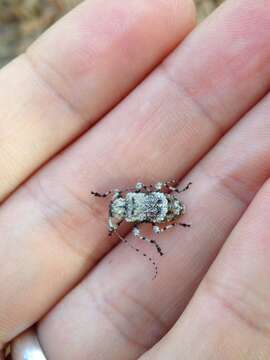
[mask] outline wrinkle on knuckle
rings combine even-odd
[[[61,88],[69,87],[68,80],[64,78],[63,74],[58,71],[54,66],[42,57],[36,54],[36,52],[32,51],[30,47],[25,53],[21,55],[24,60],[29,65],[33,72],[37,77],[52,94],[70,110],[80,122],[84,122],[88,120],[85,116],[85,112],[81,111],[78,106],[65,95],[64,91],[61,91]],[[56,80],[51,80],[53,78]]]
[[[194,97],[184,84],[181,84],[181,81],[174,77],[170,68],[170,64],[167,64],[166,60],[159,65],[159,69],[167,81],[172,84],[175,90],[179,95],[180,97],[184,98],[188,98],[192,103],[196,113],[202,118],[201,122],[207,122],[214,130],[218,138],[222,137],[226,131],[226,128],[221,124],[223,123],[218,122],[204,104],[196,98]]]
[[[249,285],[247,281],[241,280],[239,278],[233,279],[231,283],[226,280],[221,280],[212,275],[208,274],[202,284],[202,289],[206,294],[208,296],[216,301],[222,309],[232,314],[234,318],[238,320],[248,328],[268,339],[270,339],[270,314],[267,308],[267,304],[269,303],[269,298],[264,294],[253,290]]]
[[[217,169],[214,171],[206,164],[200,164],[200,169],[206,177],[212,180],[216,183],[217,187],[221,188],[221,191],[227,193],[236,200],[238,201],[246,208],[249,204],[252,198],[253,190],[249,189],[244,179],[238,176],[231,171],[227,173],[223,173]]]
[[[26,191],[37,205],[40,212],[46,224],[48,224],[57,238],[60,238],[62,242],[70,248],[76,254],[83,258],[91,258],[95,264],[97,260],[95,257],[92,245],[84,242],[82,233],[93,225],[93,221],[97,222],[101,222],[101,217],[104,223],[104,215],[102,216],[102,209],[96,207],[91,204],[91,201],[87,202],[65,188],[58,185],[54,183],[54,189],[50,192],[50,186],[42,177],[37,175],[33,181],[25,186]],[[53,196],[55,195],[57,190],[57,196]]]
[[[115,293],[108,291],[108,292],[95,289],[94,291],[88,289],[88,294],[90,294],[91,299],[94,303],[96,308],[118,333],[120,337],[133,346],[141,350],[146,351],[153,343],[158,341],[167,328],[167,326],[156,313],[144,304],[140,300],[123,289],[120,290]],[[147,327],[143,325],[147,323]]]

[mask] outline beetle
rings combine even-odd
[[[181,193],[189,189],[192,183],[188,183],[186,187],[181,190],[171,185],[176,182],[174,180],[165,182],[158,182],[154,185],[145,185],[141,182],[137,182],[134,187],[123,190],[115,189],[102,194],[91,190],[91,194],[97,197],[106,197],[112,194],[112,199],[109,206],[109,216],[108,225],[109,235],[116,233],[119,238],[126,243],[128,242],[117,231],[120,224],[125,221],[134,225],[132,232],[134,236],[155,246],[160,256],[164,255],[160,247],[155,240],[142,235],[139,226],[144,223],[148,223],[152,225],[153,233],[158,234],[178,225],[185,227],[189,227],[192,225],[174,221],[179,217],[185,214],[186,208],[183,202],[174,195],[172,192]],[[152,258],[148,258],[155,266],[157,274],[156,263],[152,261]],[[138,252],[140,250],[129,245]],[[143,256],[147,256],[144,252]]]

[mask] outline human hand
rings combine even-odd
[[[40,343],[48,359],[164,359],[266,359],[269,352],[269,300],[270,296],[268,227],[270,186],[266,181],[270,171],[269,113],[270,101],[266,95],[269,89],[270,21],[269,2],[265,0],[230,0],[178,45],[195,24],[191,1],[160,0],[106,1],[89,0],[71,13],[31,47],[26,55],[20,57],[0,72],[1,181],[0,236],[1,289],[0,306],[0,348],[35,323]],[[150,264],[116,239],[107,237],[107,202],[89,197],[90,190],[103,191],[112,188],[130,186],[140,179],[146,183],[172,178],[181,179],[181,185],[191,180],[194,187],[182,197],[188,209],[185,219],[193,224],[191,229],[174,229],[158,236],[165,256],[157,258],[160,272],[154,282]],[[136,242],[147,253],[153,251],[148,244]],[[177,44],[178,48],[156,67]],[[18,340],[14,342],[14,356],[20,344]],[[255,194],[262,187],[261,191],[246,211]],[[125,227],[121,235],[131,237]]]

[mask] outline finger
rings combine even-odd
[[[69,14],[35,43],[25,54],[14,61],[0,72],[0,130],[1,134],[0,161],[1,174],[0,181],[0,202],[36,169],[95,122],[124,96],[171,50],[178,44],[194,24],[194,7],[191,0],[177,1],[164,1],[134,0],[127,2],[123,0],[117,1],[92,0],[85,2]]]
[[[121,244],[102,260],[90,275],[58,304],[39,325],[39,335],[42,345],[51,358],[90,358],[99,352],[104,358],[117,359],[119,352],[123,358],[135,359],[156,343],[170,328],[178,318],[233,227],[258,189],[270,174],[270,146],[269,142],[270,130],[269,114],[270,108],[270,95],[240,121],[187,176],[183,184],[192,179],[193,184],[189,192],[182,194],[181,199],[187,206],[187,212],[183,221],[192,223],[191,229],[177,229],[168,231],[157,238],[165,255],[159,260],[158,255],[148,246],[140,242],[134,243],[137,247],[158,261],[159,273],[156,280],[152,282],[153,270],[150,264],[130,249]],[[64,349],[58,346],[63,342],[70,344]],[[128,240],[133,242],[133,237],[129,235]],[[61,324],[62,332],[58,331]]]
[[[36,112],[32,120],[37,124],[26,128],[31,132],[17,139],[16,135],[22,132],[16,130],[9,142],[14,151],[22,148],[21,140],[27,150],[23,155],[24,161],[19,163],[28,166],[33,160],[36,165],[35,155],[40,159],[37,151],[33,152],[31,147],[33,143],[40,143],[39,135],[45,140],[45,147],[41,146],[43,154],[47,154],[48,149],[53,152],[61,142],[59,137],[69,138],[65,135],[70,134],[69,127],[68,115],[52,109],[48,96],[52,96],[54,102],[61,105],[67,111],[70,107],[62,104],[58,97],[76,101],[71,107],[79,109],[92,121],[109,108],[138,81],[174,46],[182,39],[192,26],[194,22],[193,6],[191,1],[161,1],[154,2],[148,1],[132,1],[128,3],[121,1],[113,1],[106,5],[101,15],[102,3],[90,1],[86,3],[47,34],[35,45],[28,52],[35,67],[45,80],[40,82],[41,89],[37,96],[40,101],[33,98],[31,79],[36,82],[36,72],[30,69],[30,79],[24,78],[30,88],[27,92],[24,85],[23,91],[34,105],[36,109],[47,109],[53,113],[49,119],[46,111],[43,121],[36,120]],[[82,275],[88,262],[79,255],[75,255],[73,249],[68,246],[66,250],[66,260],[77,268]],[[48,266],[48,261],[55,252],[62,252],[61,248],[64,244],[53,246],[59,242],[52,239],[52,248],[48,244],[50,225],[47,232],[42,230],[44,238],[44,244],[49,251],[47,259],[41,256]],[[5,170],[5,166],[1,164],[1,173],[5,174],[8,189],[1,186],[5,194],[14,187],[8,179],[10,175],[16,177],[13,173],[10,159],[8,159],[10,170]],[[15,68],[21,68],[15,63],[1,73],[5,82],[11,77],[18,79],[14,74]],[[58,279],[60,286],[64,276],[69,284],[74,283],[74,277],[69,275],[69,269],[62,271],[59,266],[57,273],[62,274]],[[22,256],[22,269],[26,270],[25,263],[29,261],[36,267],[40,260],[36,252],[33,259],[28,258],[30,254]],[[20,216],[12,218],[16,221],[17,236],[22,236],[24,220]],[[46,49],[54,48],[61,42],[61,50],[51,55]],[[80,126],[78,118],[74,118],[72,110],[71,128]],[[56,114],[58,119],[64,119],[62,125],[55,132],[55,122]],[[7,263],[7,253],[3,250],[3,260],[8,268],[11,263]],[[50,95],[45,97],[44,88],[47,92],[47,83],[53,91],[49,90]],[[23,117],[29,121],[31,115],[25,112]],[[12,235],[14,251],[18,244]],[[40,296],[38,308],[43,302],[43,308],[48,299],[44,303]],[[1,97],[4,105],[7,101],[4,93]],[[21,126],[19,122],[14,118],[14,126]],[[67,28],[72,36],[66,37]],[[84,120],[84,126],[90,124],[88,120]],[[46,276],[47,270],[39,268]],[[14,278],[12,288],[18,282]],[[16,159],[20,161],[21,150]],[[57,101],[53,96],[57,91]],[[28,111],[32,106],[24,106]],[[27,153],[32,160],[28,162]],[[15,165],[19,175],[19,166]],[[36,280],[42,274],[36,274]],[[14,312],[14,318],[20,321]],[[29,172],[29,167],[22,177]],[[21,91],[22,86],[15,87]],[[8,305],[3,298],[4,306]],[[15,92],[11,90],[13,99]],[[18,98],[26,99],[18,94]],[[11,277],[17,273],[12,271]],[[11,122],[9,118],[9,132]],[[29,310],[32,305],[29,301]],[[2,242],[2,248],[6,248]],[[40,284],[46,279],[40,280]]]
[[[173,82],[166,80],[164,65],[152,75],[121,105],[76,144],[56,159],[7,202],[1,210],[0,218],[7,223],[2,239],[14,239],[6,244],[8,250],[16,247],[15,257],[18,268],[28,259],[24,272],[16,273],[16,281],[32,289],[31,300],[35,298],[34,306],[26,306],[30,303],[29,295],[24,292],[18,293],[17,286],[9,287],[5,281],[6,296],[16,291],[16,305],[8,303],[4,308],[5,298],[0,305],[4,309],[0,313],[13,314],[13,318],[3,319],[4,339],[9,338],[10,334],[16,332],[19,324],[29,325],[35,321],[96,263],[113,245],[113,241],[108,241],[106,226],[103,221],[107,215],[107,206],[86,200],[90,190],[106,190],[117,186],[133,184],[139,177],[149,181],[164,178],[164,174],[169,178],[180,177],[220,138],[221,133],[206,115],[208,106],[213,113],[220,114],[219,119],[225,130],[238,120],[238,115],[248,109],[268,88],[264,77],[269,77],[270,70],[266,59],[269,51],[267,47],[269,33],[265,31],[265,39],[261,34],[269,22],[265,21],[267,14],[264,3],[241,1],[244,15],[240,21],[234,14],[233,8],[239,11],[239,3],[231,2],[224,8],[222,22],[219,16],[200,28],[176,53],[171,61],[170,69],[177,63],[182,63],[181,74],[191,73],[189,88],[200,90],[196,78],[201,77],[208,69],[207,58],[215,58],[215,66],[211,66],[217,73],[215,79],[220,73],[219,63],[224,60],[225,55],[220,49],[220,41],[224,44],[246,40],[248,50],[244,51],[239,47],[238,61],[243,62],[242,75],[246,80],[245,87],[239,86],[239,78],[231,77],[230,85],[223,86],[220,76],[211,86],[207,85],[199,107],[195,105],[191,98],[181,93]],[[250,62],[254,47],[258,45],[258,25],[253,19],[262,16],[259,42],[262,46],[260,56]],[[211,43],[204,53],[196,53],[199,44],[208,42],[210,37]],[[19,218],[25,226],[15,233],[13,224]],[[196,59],[196,54],[201,56],[201,67],[193,63],[192,58]],[[217,100],[218,87],[222,85],[224,89]],[[217,37],[212,40],[212,33],[223,34],[223,38]],[[3,273],[12,274],[9,263]],[[227,53],[226,61],[230,64],[231,54]],[[231,107],[235,107],[235,113],[231,112]],[[15,272],[13,261],[11,270]],[[256,79],[253,87],[252,78]],[[40,266],[37,272],[37,262]],[[17,210],[13,211],[16,203]]]
[[[189,360],[192,353],[192,359],[221,359],[240,360],[269,359],[270,345],[270,313],[269,309],[270,295],[270,284],[269,279],[270,267],[269,250],[270,244],[269,240],[270,202],[270,182],[268,181],[231,234],[221,252],[204,279],[191,302],[181,318],[165,338],[141,359],[173,359],[178,357]]]

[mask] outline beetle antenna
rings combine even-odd
[[[134,247],[128,240],[124,238],[116,231],[114,231],[114,232],[121,241],[127,245],[132,249],[134,250],[142,256],[145,257],[151,262],[155,269],[155,274],[153,278],[153,280],[157,277],[158,273],[158,268],[156,262],[154,262],[152,258],[147,255],[147,254],[143,252],[138,248]]]

